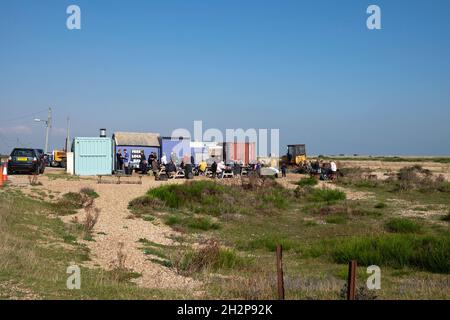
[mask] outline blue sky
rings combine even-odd
[[[50,140],[51,147],[60,147],[64,144],[66,117],[71,116],[72,135],[83,136],[98,135],[98,128],[105,127],[110,131],[151,131],[167,135],[176,128],[192,129],[194,120],[202,120],[204,128],[280,128],[281,144],[305,143],[310,154],[331,154],[348,153],[369,154],[450,155],[450,0],[418,1],[345,0],[341,1],[192,0],[168,1],[67,1],[61,0],[45,1],[0,0],[0,152],[9,152],[16,143],[41,147],[44,142],[44,127],[31,119],[46,116],[45,109],[51,106],[54,112],[54,126]],[[371,4],[380,5],[382,14],[382,30],[371,31],[366,28],[367,8]],[[81,30],[68,30],[66,9],[71,3],[81,7]]]

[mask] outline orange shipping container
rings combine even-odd
[[[224,145],[224,157],[227,163],[231,161],[241,161],[245,164],[250,164],[248,163],[256,162],[257,159],[256,154],[256,142],[225,142]]]

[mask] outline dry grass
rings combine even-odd
[[[132,279],[137,278],[141,276],[140,274],[135,272],[131,269],[126,266],[127,255],[124,250],[124,243],[119,241],[116,258],[111,262],[110,266],[110,270],[108,271],[108,275],[111,280],[121,283],[128,282]]]
[[[29,184],[32,186],[40,186],[43,184],[37,180],[39,179],[39,178],[37,174],[32,174],[34,175],[30,175],[28,176]]]

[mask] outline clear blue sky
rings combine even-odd
[[[92,1],[46,1],[0,0],[0,152],[9,152],[16,142],[42,147],[44,140],[44,126],[31,120],[36,116],[45,117],[44,110],[50,106],[54,108],[54,128],[51,138],[51,147],[61,147],[64,142],[65,118],[70,114],[73,136],[97,136],[99,128],[106,127],[110,131],[153,131],[166,135],[179,126],[192,129],[193,120],[203,120],[205,128],[280,128],[281,144],[306,143],[308,152],[314,154],[336,154],[340,153],[434,155],[450,155],[450,0],[416,1],[345,0],[339,1],[262,0]],[[371,4],[380,5],[382,12],[382,31],[369,31],[366,27],[366,8]],[[82,30],[66,29],[66,7],[71,4],[80,5]]]

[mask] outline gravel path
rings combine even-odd
[[[140,248],[139,238],[144,238],[157,243],[167,245],[177,245],[169,238],[177,233],[164,224],[157,224],[139,219],[129,219],[130,213],[127,208],[129,201],[144,194],[150,187],[154,187],[164,183],[181,183],[185,180],[178,180],[166,182],[155,181],[153,177],[143,177],[142,185],[134,184],[98,184],[95,179],[68,180],[64,179],[50,179],[44,175],[38,177],[43,186],[32,187],[47,190],[63,194],[70,191],[77,192],[84,187],[89,187],[95,190],[100,196],[95,201],[95,206],[101,209],[98,221],[93,230],[94,241],[82,241],[89,247],[91,260],[85,265],[93,267],[101,267],[109,271],[116,264],[117,254],[122,243],[123,247],[122,251],[126,254],[125,266],[143,275],[133,281],[139,286],[153,288],[188,289],[197,288],[202,284],[190,278],[182,276],[170,269],[150,261]],[[24,193],[32,193],[31,188],[28,184],[28,176],[24,175],[10,176],[11,185],[20,186]],[[76,215],[60,217],[65,222],[69,222],[77,215],[79,222],[84,220],[84,211],[80,210]],[[131,179],[136,181],[137,177]],[[54,170],[47,170],[54,173]]]

